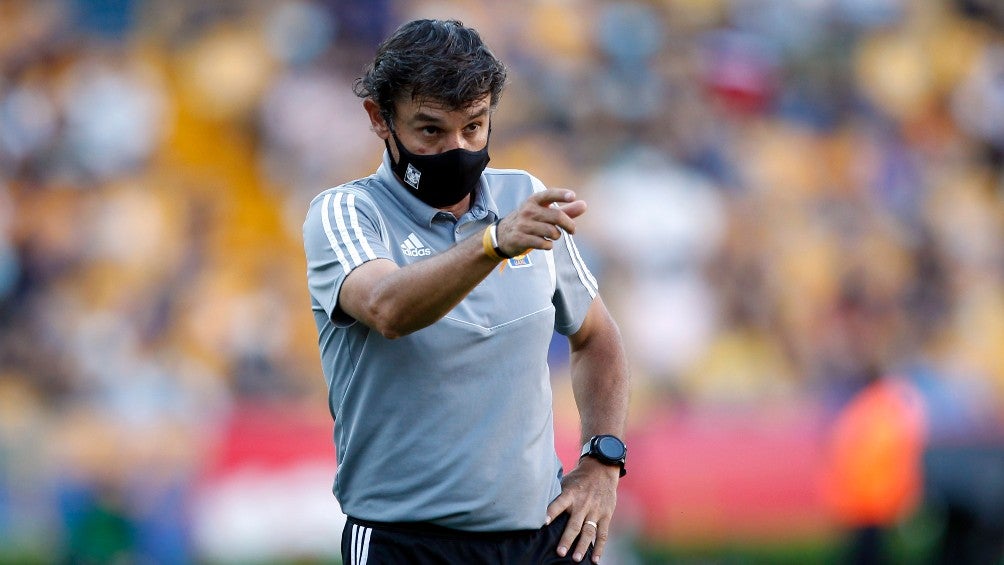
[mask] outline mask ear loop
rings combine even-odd
[[[381,115],[384,119],[389,131],[394,138],[397,143],[400,143],[400,139],[397,135],[393,117],[389,112],[383,112],[382,110]]]
[[[384,119],[391,134],[395,141],[399,146],[403,146],[400,141],[393,125],[393,120],[389,114],[390,113],[381,112],[381,114]],[[400,163],[401,155],[399,155],[397,163],[394,162],[393,155],[390,149],[389,140],[385,139],[385,146],[391,157],[392,164],[396,166]]]

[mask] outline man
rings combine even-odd
[[[375,132],[386,144],[383,162],[375,174],[323,192],[314,199],[303,227],[309,283],[332,414],[339,465],[333,490],[348,518],[341,543],[345,563],[559,563],[589,559],[599,563],[608,534],[626,451],[621,440],[627,412],[628,368],[619,334],[570,235],[587,205],[568,190],[547,188],[524,171],[486,169],[491,122],[507,73],[474,30],[454,21],[422,20],[405,24],[379,47],[374,62],[355,86]],[[545,355],[554,330],[569,336],[574,395],[579,408],[585,456],[564,476],[554,448],[551,388]]]

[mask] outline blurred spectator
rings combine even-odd
[[[616,306],[625,314],[621,323],[629,353],[646,379],[669,392],[679,389],[682,376],[704,354],[715,332],[718,305],[705,278],[705,264],[718,250],[725,228],[723,203],[714,186],[697,174],[682,169],[651,148],[635,146],[596,172],[584,187],[592,206],[604,212],[602,217],[584,217],[585,232],[600,252],[609,280],[623,292],[614,295]]]
[[[866,565],[893,562],[887,542],[882,538],[884,531],[914,511],[920,502],[922,493],[922,455],[926,441],[926,417],[920,397],[909,383],[900,379],[888,377],[876,379],[861,389],[841,411],[835,423],[829,445],[829,464],[825,487],[829,503],[840,521],[854,530],[845,562]]]
[[[1004,128],[999,127],[1004,121],[1004,63],[1004,44],[990,44],[984,48],[972,69],[954,93],[953,105],[954,113],[961,128],[976,138],[994,146],[998,152],[1004,152]]]
[[[65,165],[87,179],[95,178],[100,182],[142,167],[160,143],[163,125],[167,122],[161,88],[154,82],[159,79],[149,68],[128,68],[129,62],[84,58],[74,64],[65,77],[59,93],[65,125],[61,140],[66,145],[57,149],[69,162]]]

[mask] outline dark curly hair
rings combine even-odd
[[[488,93],[492,110],[497,106],[506,82],[507,68],[487,47],[477,31],[463,25],[460,21],[422,19],[409,22],[399,28],[378,47],[374,60],[366,69],[365,75],[354,82],[353,92],[361,98],[371,98],[378,104],[385,119],[393,121],[395,101],[409,95],[413,101],[434,101],[452,111],[465,108]]]

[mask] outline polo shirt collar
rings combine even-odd
[[[412,218],[418,222],[431,227],[433,221],[442,211],[427,204],[416,198],[404,184],[397,178],[393,172],[390,153],[385,149],[382,163],[377,170],[376,175],[381,182]],[[482,174],[477,187],[474,192],[474,199],[470,210],[464,215],[471,214],[476,219],[481,219],[485,216],[491,216],[493,221],[499,218],[498,207],[487,187],[486,177]]]

